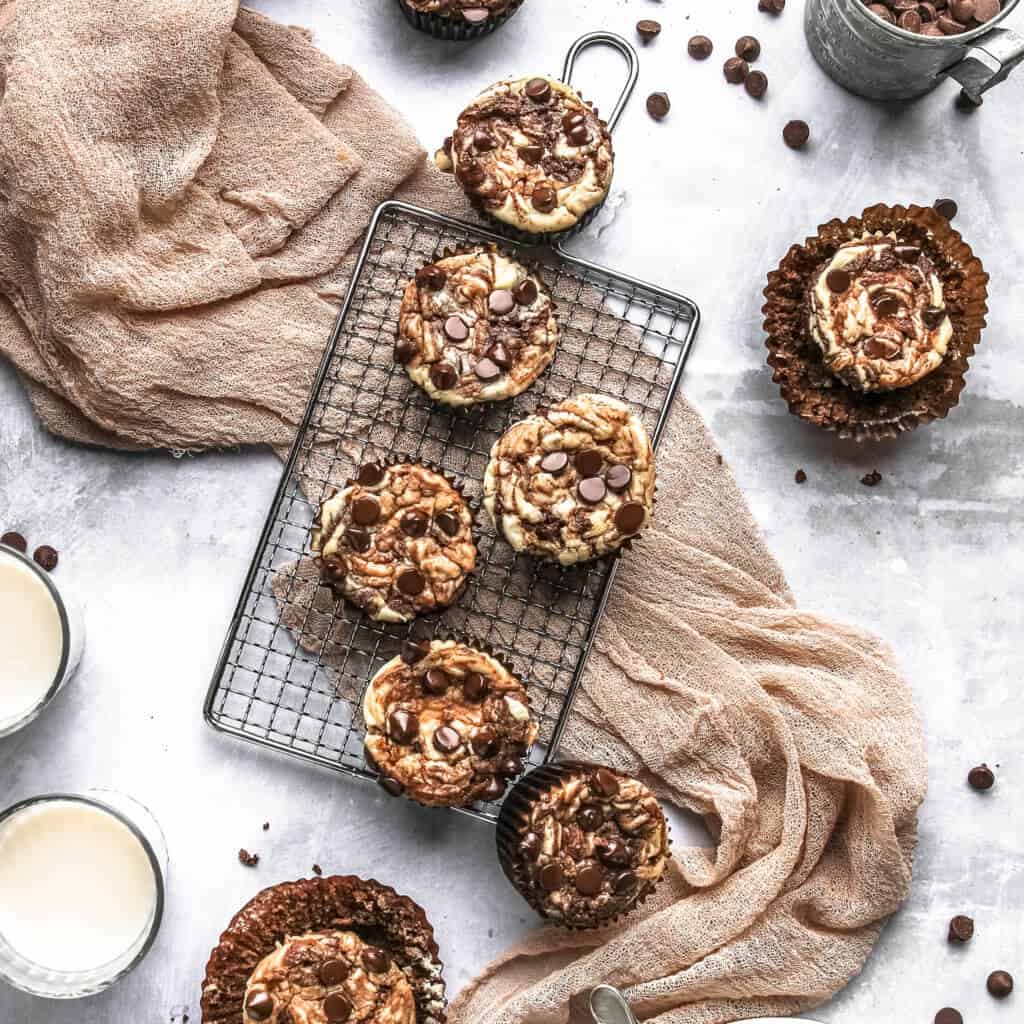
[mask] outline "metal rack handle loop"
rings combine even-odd
[[[605,45],[617,50],[626,61],[628,74],[627,80],[613,110],[607,121],[609,132],[614,130],[638,80],[639,68],[639,60],[636,50],[626,39],[614,33],[599,30],[583,35],[574,42],[567,53],[561,79],[568,85],[572,85],[572,79],[577,58],[585,50],[596,45]]]

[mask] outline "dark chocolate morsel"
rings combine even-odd
[[[480,795],[481,799],[488,801],[493,801],[501,798],[505,791],[506,785],[502,780],[495,776],[491,776]]]
[[[493,313],[499,315],[504,315],[510,312],[515,306],[515,301],[511,291],[506,289],[492,291],[488,299],[489,310]]]
[[[651,19],[643,19],[637,22],[636,28],[637,33],[645,44],[660,34],[662,26],[658,21]]]
[[[744,80],[744,87],[748,94],[755,99],[759,99],[764,96],[768,88],[768,80],[766,75],[762,71],[756,70],[749,73]]]
[[[406,365],[412,361],[418,353],[418,347],[414,342],[407,338],[400,338],[396,343],[394,350],[394,358],[397,363],[401,365]]]
[[[513,289],[513,295],[517,303],[524,306],[531,305],[535,302],[539,294],[537,286],[532,279],[526,278]]]
[[[357,474],[357,482],[361,485],[367,487],[372,487],[377,485],[384,479],[385,471],[379,464],[373,463],[368,463],[361,466]]]
[[[507,371],[513,364],[513,358],[506,346],[499,341],[486,352],[485,356],[491,360],[502,369]]]
[[[365,553],[371,547],[372,541],[371,535],[365,528],[358,526],[352,526],[347,529],[344,536],[347,543],[353,550],[359,553]]]
[[[562,473],[568,465],[568,455],[563,451],[554,451],[548,453],[541,459],[540,466],[541,470],[547,473],[554,474]]]
[[[646,520],[646,510],[643,505],[637,502],[626,502],[615,512],[615,524],[621,533],[628,534],[637,532]]]
[[[364,967],[369,972],[378,974],[387,972],[391,964],[391,958],[382,950],[375,947],[368,947],[363,951],[361,959]]]
[[[656,120],[661,120],[667,116],[671,108],[671,102],[667,93],[663,91],[658,91],[649,95],[646,101],[646,108],[650,116]]]
[[[447,672],[440,668],[435,667],[428,670],[424,677],[423,685],[425,690],[429,693],[436,695],[444,694],[451,684],[451,678]]]
[[[541,184],[534,188],[532,196],[532,205],[539,211],[545,213],[549,213],[553,211],[557,205],[557,193],[554,187],[546,184]]]
[[[462,744],[461,735],[453,728],[447,725],[441,727],[435,731],[433,738],[433,743],[436,749],[445,754],[451,754],[458,750]]]
[[[488,151],[494,148],[495,142],[493,138],[484,131],[480,130],[473,135],[473,144],[475,149],[480,152]]]
[[[476,362],[474,368],[475,375],[483,382],[490,382],[500,377],[502,372],[499,366],[488,357],[483,357]]]
[[[415,277],[418,284],[435,291],[440,290],[444,285],[446,281],[446,276],[443,270],[437,266],[432,264],[421,268],[417,271]]]
[[[457,176],[464,185],[470,188],[477,188],[485,182],[486,178],[486,174],[482,167],[475,163],[464,164],[458,167]]]
[[[945,310],[939,307],[929,306],[922,313],[922,321],[927,328],[932,329],[938,328],[943,322],[947,315]]]
[[[723,73],[726,81],[732,84],[740,84],[745,80],[749,73],[749,66],[747,62],[739,57],[730,57],[724,62],[723,69]]]
[[[949,942],[964,943],[970,941],[974,933],[974,923],[973,919],[965,915],[957,915],[951,919],[949,923],[948,938]]]
[[[539,102],[543,102],[550,98],[552,91],[551,86],[548,80],[540,77],[536,77],[529,80],[525,86],[525,94],[532,100]]]
[[[604,873],[599,866],[593,863],[587,863],[580,866],[576,874],[575,885],[578,892],[582,895],[589,897],[595,896],[600,893],[604,880]]]
[[[33,552],[33,560],[42,568],[49,573],[57,567],[59,557],[57,552],[52,546],[46,545],[41,545]]]
[[[471,672],[464,679],[462,685],[463,691],[466,697],[472,701],[482,701],[489,691],[489,685],[485,676],[477,672]]]
[[[521,159],[526,163],[532,165],[539,164],[544,155],[544,147],[539,145],[526,145],[518,148],[518,153]]]
[[[459,532],[461,525],[459,518],[455,513],[446,510],[441,512],[435,517],[435,521],[440,529],[450,537],[454,537]]]
[[[994,997],[1000,999],[1006,998],[1012,993],[1014,985],[1012,975],[1008,972],[1002,970],[998,970],[991,973],[987,979],[986,986],[989,993]]]
[[[253,992],[246,1001],[245,1008],[246,1016],[255,1021],[266,1021],[272,1016],[274,1009],[274,1000],[265,992]]]
[[[756,61],[759,57],[761,53],[761,46],[759,42],[755,37],[748,35],[744,35],[739,38],[735,45],[734,51],[738,57],[746,61],[751,62]]]
[[[389,737],[397,743],[404,745],[411,744],[418,736],[419,720],[416,714],[406,709],[397,709],[389,715],[387,725]]]
[[[611,467],[605,475],[605,480],[609,489],[615,492],[622,492],[628,488],[632,479],[632,473],[629,467],[623,464],[619,464]]]
[[[627,892],[634,888],[637,883],[637,877],[635,873],[631,871],[624,871],[615,875],[612,882],[612,887],[615,893],[620,894]]]
[[[605,767],[598,767],[594,772],[592,776],[592,781],[594,786],[601,795],[607,797],[613,797],[618,794],[620,787],[619,781],[616,775]]]
[[[542,868],[538,875],[538,880],[542,888],[549,892],[555,891],[562,887],[565,881],[565,873],[562,867],[557,863],[549,863]]]
[[[596,807],[583,807],[577,815],[577,821],[581,828],[589,832],[596,832],[604,822],[604,817],[600,810]]]
[[[838,294],[843,294],[849,289],[852,283],[851,275],[847,271],[840,269],[834,269],[829,272],[826,278],[826,283],[831,292]]]
[[[377,522],[380,516],[380,503],[377,498],[372,495],[364,495],[357,498],[352,504],[352,517],[354,522],[361,526],[368,526]]]
[[[502,761],[497,767],[497,772],[503,776],[512,777],[518,775],[522,769],[522,762],[518,758],[510,757]]]
[[[600,473],[603,465],[603,455],[598,449],[585,449],[578,451],[574,458],[574,467],[581,477],[594,477]]]
[[[783,137],[786,145],[793,149],[802,149],[810,139],[810,129],[807,123],[802,120],[796,119],[790,121],[784,126],[783,133]]]
[[[333,993],[326,997],[323,1004],[324,1015],[329,1024],[339,1024],[350,1019],[353,1007],[348,998],[340,993]]]
[[[408,665],[413,665],[417,663],[430,653],[430,642],[425,641],[407,641],[403,646],[401,654],[401,658],[404,663]]]
[[[329,960],[322,964],[319,970],[319,978],[324,987],[333,987],[342,984],[349,976],[351,969],[349,964],[342,960]]]
[[[426,586],[426,581],[424,576],[418,569],[412,568],[408,568],[403,570],[398,574],[396,582],[398,590],[403,594],[410,597],[415,597],[422,593]]]
[[[541,838],[535,833],[529,832],[524,835],[519,844],[519,852],[525,859],[534,860],[541,849]]]
[[[428,529],[429,525],[428,517],[421,511],[414,510],[406,513],[402,518],[400,522],[401,529],[404,534],[409,537],[416,538],[424,536]]]
[[[958,206],[956,202],[949,198],[935,200],[934,208],[938,214],[947,220],[951,220],[958,214]]]
[[[700,60],[706,59],[713,53],[713,43],[707,36],[701,35],[696,35],[689,40],[687,48],[689,54],[693,59]]]
[[[458,374],[454,367],[449,363],[445,362],[439,362],[432,365],[430,369],[429,374],[431,381],[438,390],[447,390],[455,386],[458,380]]]
[[[978,791],[985,791],[992,788],[995,783],[995,777],[993,772],[986,764],[982,764],[971,769],[968,775],[968,782],[971,787]]]
[[[483,728],[473,735],[470,741],[471,748],[476,755],[483,758],[488,758],[497,753],[500,748],[500,742],[494,732],[489,729]]]
[[[875,300],[873,304],[876,315],[880,317],[894,317],[898,315],[902,307],[900,300],[896,296],[882,292]]]
[[[24,536],[15,531],[11,531],[4,534],[0,539],[0,543],[23,553],[27,552],[27,542]]]
[[[589,504],[596,504],[603,500],[607,493],[607,488],[603,479],[595,476],[585,478],[579,482],[577,489],[580,499]]]
[[[951,1007],[945,1007],[937,1012],[934,1019],[934,1024],[963,1024],[963,1018],[959,1011]]]
[[[631,852],[628,846],[620,839],[612,837],[601,842],[598,847],[598,854],[602,861],[613,866],[624,867],[629,866],[632,860]]]
[[[447,337],[454,342],[460,342],[466,340],[469,334],[469,329],[464,320],[455,314],[447,318],[444,324],[444,332]]]
[[[579,147],[587,144],[590,140],[590,134],[588,129],[584,123],[573,127],[567,134],[568,141],[574,146]]]

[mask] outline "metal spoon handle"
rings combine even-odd
[[[596,1024],[638,1024],[637,1020],[624,997],[619,990],[610,985],[599,985],[592,990],[590,996],[590,1010]]]

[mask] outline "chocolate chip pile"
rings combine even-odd
[[[926,36],[941,37],[961,34],[983,25],[997,16],[1002,10],[1001,0],[897,0],[886,0],[882,2],[863,0],[866,7],[881,20],[910,32]]]

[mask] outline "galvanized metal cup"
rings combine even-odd
[[[1000,26],[1021,1],[1007,0],[1000,14],[984,25],[960,35],[937,37],[919,35],[883,21],[860,0],[807,0],[805,10],[805,33],[812,53],[825,72],[841,85],[859,95],[878,100],[908,100],[926,94],[947,78],[958,80],[971,103],[981,103],[983,93],[1000,82],[1024,59],[1024,35]]]

